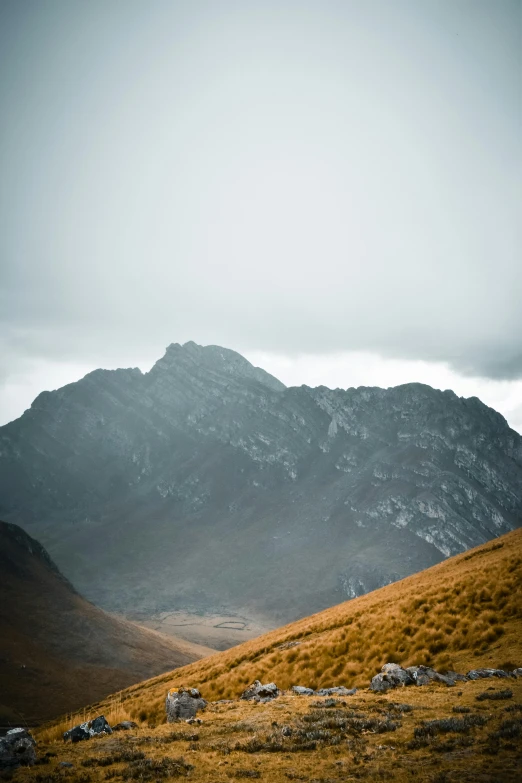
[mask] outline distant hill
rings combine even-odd
[[[141,628],[127,621],[114,618],[83,599],[59,571],[43,547],[16,525],[0,522],[0,725],[31,723],[82,707],[117,690],[176,666],[181,666],[207,655],[212,651]]]
[[[415,383],[388,389],[289,388],[225,347],[173,344],[147,374],[135,369],[95,372],[55,392],[42,392],[22,417],[0,429],[0,516],[23,526],[42,541],[64,574],[91,600],[104,608],[143,618],[161,612],[236,614],[259,627],[273,627],[397,580],[520,526],[522,518],[522,438],[509,427],[502,416],[475,398],[465,399]]]
[[[420,573],[286,626],[196,663],[128,689],[120,697],[127,716],[157,723],[164,720],[166,690],[182,685],[199,688],[206,699],[238,698],[251,681],[274,682],[283,690],[297,684],[317,688],[339,686],[366,688],[384,663],[392,661],[405,665],[427,664],[441,671],[452,670],[464,673],[476,667],[506,668],[511,671],[522,663],[522,531],[517,530],[489,544],[451,558]],[[398,698],[409,698],[404,690]]]

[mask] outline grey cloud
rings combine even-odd
[[[519,124],[520,52],[517,29],[521,6],[514,2],[313,2],[83,3],[2,4],[0,98],[7,119],[2,130],[0,191],[2,252],[1,329],[8,371],[17,356],[136,365],[138,357],[157,357],[169,342],[191,340],[243,349],[291,353],[366,350],[387,356],[445,361],[462,373],[505,379],[522,377],[522,280],[519,226]]]

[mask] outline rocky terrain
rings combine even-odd
[[[26,725],[73,710],[131,684],[201,658],[213,651],[141,628],[127,621],[113,617],[89,603],[79,595],[59,571],[43,547],[20,528],[11,524],[0,522],[0,707],[0,726]]]
[[[191,343],[173,344],[147,374],[135,369],[95,372],[55,392],[42,392],[20,419],[0,428],[0,513],[41,539],[63,572],[91,600],[108,609],[148,616],[177,611],[244,617],[265,628],[300,617],[394,581],[518,527],[522,519],[522,438],[508,426],[502,416],[475,398],[465,399],[415,383],[393,388],[288,388],[232,351]]]

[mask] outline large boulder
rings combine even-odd
[[[33,765],[36,760],[35,739],[23,728],[16,728],[9,730],[3,738],[0,738],[0,770],[13,770],[22,765]]]
[[[278,696],[280,692],[275,683],[270,683],[263,685],[259,680],[255,680],[242,694],[240,698],[244,700],[253,700],[263,702],[269,701]]]
[[[381,692],[392,688],[401,687],[408,685],[413,685],[415,681],[411,673],[395,663],[387,663],[382,667],[381,672],[374,676],[371,681],[370,689],[374,691]]]
[[[101,715],[90,721],[85,722],[74,727],[64,733],[63,736],[64,741],[70,741],[74,743],[84,740],[87,740],[98,735],[111,734],[112,730],[110,726],[103,715]]]
[[[168,692],[166,699],[166,707],[167,719],[168,723],[195,718],[198,711],[206,708],[207,702],[202,697],[198,689],[194,688],[187,689],[181,688],[177,691],[172,690]]]

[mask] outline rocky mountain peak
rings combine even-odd
[[[215,345],[202,346],[192,341],[183,344],[173,343],[168,346],[164,355],[154,366],[151,371],[152,376],[159,372],[180,373],[186,373],[199,376],[207,374],[211,380],[220,376],[228,376],[237,380],[246,381],[253,381],[261,384],[275,391],[281,391],[286,388],[283,383],[262,369],[254,366],[240,354],[232,350]]]
[[[522,439],[498,413],[474,399],[469,400],[416,383],[392,388],[287,388],[229,348],[188,343],[171,345],[150,371],[98,371],[60,390],[39,397],[40,405],[0,430],[0,517],[25,525],[42,540],[67,576],[92,600],[118,612],[138,607],[144,611],[195,610],[260,611],[263,620],[285,622],[400,578],[518,527],[522,521]]]

